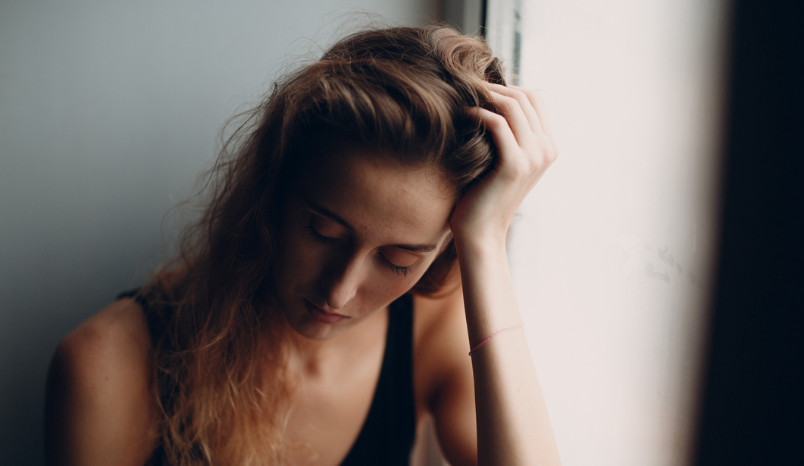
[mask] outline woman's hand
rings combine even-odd
[[[495,84],[488,84],[493,102],[499,113],[476,107],[468,110],[469,114],[478,119],[491,134],[498,151],[498,160],[492,171],[460,199],[450,219],[450,227],[457,244],[472,240],[504,242],[507,230],[517,209],[529,192],[559,154],[547,121],[543,104],[535,91],[512,86],[507,87]]]
[[[526,196],[557,156],[556,146],[546,121],[543,106],[535,92],[518,88],[488,84],[497,113],[478,108],[469,110],[491,133],[498,152],[498,160],[491,172],[460,199],[450,219],[450,224],[458,255],[469,344],[467,350],[483,342],[483,346],[471,353],[477,431],[476,436],[478,465],[529,465],[560,466],[560,458],[525,336],[523,331],[513,329],[491,340],[489,336],[522,323],[514,293],[505,247],[505,237],[512,218]],[[449,415],[440,415],[436,405],[437,425],[452,422]],[[460,393],[454,387],[451,394]]]

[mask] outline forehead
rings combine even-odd
[[[306,197],[337,214],[347,222],[360,234],[369,234],[392,240],[411,242],[431,242],[437,240],[448,228],[447,222],[455,201],[455,193],[436,168],[424,165],[404,165],[391,157],[362,150],[348,149],[339,149],[323,155],[318,159],[301,186]]]

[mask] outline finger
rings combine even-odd
[[[539,92],[531,89],[526,89],[515,86],[510,86],[514,89],[521,91],[527,98],[538,116],[538,120],[544,133],[548,140],[554,152],[557,154],[558,150],[558,147],[555,140],[550,122],[548,117],[544,100],[540,97]]]
[[[540,135],[544,133],[543,128],[540,122],[540,118],[534,107],[532,102],[523,89],[512,86],[508,87],[496,84],[490,83],[489,87],[495,92],[513,98],[519,103],[528,122],[530,128],[533,133]]]
[[[492,134],[492,138],[497,148],[498,156],[501,160],[509,153],[514,153],[519,150],[519,145],[512,131],[506,118],[501,115],[479,107],[473,107],[466,110],[467,115],[477,119]]]
[[[520,147],[524,147],[528,138],[532,138],[534,134],[520,104],[515,98],[506,96],[491,90],[490,95],[491,101],[499,114],[503,116]]]

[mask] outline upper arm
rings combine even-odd
[[[60,342],[51,361],[47,380],[45,432],[47,463],[52,465],[143,465],[155,446],[154,426],[156,409],[151,390],[151,353],[147,327],[139,305],[130,300],[123,300],[113,304],[91,318],[72,332]]]
[[[469,349],[468,335],[461,291],[459,291],[435,300],[418,299],[421,305],[435,317],[424,332],[421,339],[423,361],[431,375],[428,390],[428,408],[433,417],[440,447],[447,461],[454,466],[477,465],[477,433],[473,375],[471,361],[467,354]]]

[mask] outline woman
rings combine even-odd
[[[504,84],[501,66],[482,42],[441,26],[368,31],[345,38],[317,61],[281,81],[228,142],[213,172],[209,203],[200,222],[188,232],[181,254],[140,290],[126,294],[66,336],[55,353],[48,381],[47,445],[50,464],[237,464],[406,464],[417,425],[431,413],[445,458],[453,465],[559,464],[557,451],[513,295],[505,251],[506,232],[517,207],[557,155],[536,94]]]

